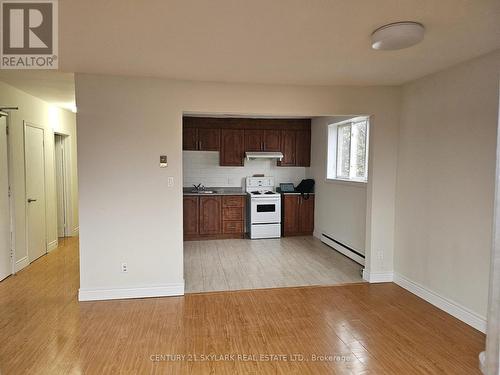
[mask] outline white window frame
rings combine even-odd
[[[370,134],[370,120],[368,116],[361,116],[338,122],[329,124],[327,128],[327,160],[326,181],[338,181],[358,183],[366,184],[368,181],[369,150]],[[351,177],[347,178],[338,176],[337,171],[338,134],[338,129],[344,126],[348,125],[352,126],[352,124],[363,121],[367,121],[366,142],[366,146],[365,169],[366,173],[365,178],[359,178]]]

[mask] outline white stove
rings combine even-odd
[[[248,232],[251,239],[272,238],[277,238],[281,236],[281,195],[275,191],[275,182],[273,177],[246,177],[246,190],[248,194],[249,207],[247,221]]]

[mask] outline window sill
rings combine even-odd
[[[360,181],[345,179],[331,178],[327,178],[325,181],[328,183],[332,183],[337,184],[354,186],[358,187],[363,188],[367,186],[367,181]]]

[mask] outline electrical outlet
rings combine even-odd
[[[123,273],[127,273],[128,271],[128,267],[127,263],[122,263],[121,266],[121,272]]]
[[[174,178],[172,177],[168,177],[167,180],[167,186],[169,187],[173,187],[174,185]]]
[[[384,259],[384,255],[383,251],[378,251],[377,253],[377,257],[379,260],[383,260]]]

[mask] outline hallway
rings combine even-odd
[[[78,238],[69,238],[60,242],[60,247],[38,260],[22,271],[0,283],[0,373],[5,374],[92,374],[125,373],[136,374],[155,373],[234,374],[238,373],[263,374],[412,374],[479,374],[477,356],[484,346],[484,335],[393,284],[356,284],[327,287],[310,287],[193,294],[177,297],[77,303],[78,279]],[[186,355],[183,360],[165,355]],[[202,357],[211,354],[217,357]]]

